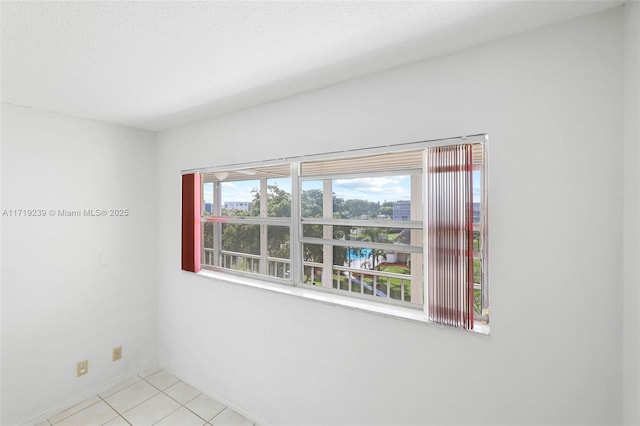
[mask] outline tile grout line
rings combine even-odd
[[[203,417],[185,405],[184,408],[185,408],[198,417],[203,420],[207,425],[217,414],[212,417],[212,418],[208,420]]]
[[[165,392],[168,389],[180,383],[191,386],[179,379],[178,381],[172,384],[163,390],[157,386],[150,382],[145,378],[138,376],[144,381],[160,391],[163,394],[180,405],[177,409],[173,411],[166,416],[156,422],[155,424],[161,421],[172,414],[179,410],[180,408],[184,408],[201,419],[205,422],[205,426],[216,416],[221,413],[224,409],[218,413],[208,420],[204,418],[185,405],[197,398],[201,395],[203,395],[203,392],[198,390],[199,394],[184,403],[182,403],[175,399]],[[158,373],[157,372],[147,376],[150,377]]]
[[[153,425],[154,425],[160,422],[171,415],[177,411],[182,407],[180,406],[165,416],[153,423]]]
[[[114,409],[118,414],[124,418],[124,413],[125,413],[143,404],[156,396],[161,393],[163,393],[160,391],[147,398],[139,403],[129,408],[121,413],[118,411]]]
[[[163,391],[161,392],[171,399],[181,405],[181,407],[183,407],[187,408],[186,405],[187,404],[192,401],[204,393],[200,392],[199,394],[185,402],[186,403],[182,403],[174,398],[170,395]]]
[[[99,395],[98,396],[103,402],[117,413],[118,417],[120,417],[124,420],[130,425],[132,424],[117,410],[112,406],[103,398]],[[113,420],[112,418],[109,422]]]
[[[202,394],[201,392],[193,398],[183,404],[179,401],[173,398],[164,391],[170,388],[181,382],[184,383],[179,379],[174,383],[165,388],[164,390],[150,382],[144,377],[137,375],[143,381],[159,391],[151,397],[143,401],[135,406],[128,409],[125,411],[127,412],[139,406],[160,394],[162,394],[166,396],[179,405],[176,409],[166,415],[153,424],[156,424],[168,417],[183,407],[190,411],[196,415],[198,415],[185,406],[186,403],[190,402]],[[123,414],[114,409],[124,420],[131,425],[131,423],[125,418]],[[151,377],[159,372],[156,372],[146,377]],[[207,424],[207,420],[203,419]],[[202,416],[197,416],[199,417],[202,419]]]
[[[205,426],[209,421],[205,419],[201,416],[196,413],[188,407],[187,406],[188,403],[191,402],[200,396],[204,393],[198,390],[198,389],[194,388],[195,389],[199,392],[197,395],[187,401],[183,403],[180,402],[175,399],[168,394],[164,391],[161,392],[171,399],[181,405],[180,406],[179,408],[184,408],[201,419],[205,422]],[[183,383],[193,388],[193,387],[189,385],[181,380],[175,383]],[[168,389],[171,387],[175,386],[175,384],[170,386],[166,389]],[[176,409],[174,412],[177,411]]]

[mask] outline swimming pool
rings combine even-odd
[[[372,250],[373,249],[368,249],[364,248],[360,249],[357,252],[354,248],[350,248],[349,251],[349,260],[365,259],[368,258]]]

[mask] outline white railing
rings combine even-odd
[[[260,262],[261,256],[251,254],[228,251],[220,251],[220,257],[219,266],[223,268],[232,269],[246,272],[259,273],[260,269]]]
[[[410,302],[410,294],[406,291],[411,289],[411,279],[410,275],[382,271],[343,267],[333,265],[334,288],[385,298]],[[392,287],[392,279],[399,285]],[[399,291],[393,288],[394,287],[399,287]],[[346,283],[343,282],[343,276],[346,280]]]
[[[218,266],[223,268],[252,273],[260,273],[260,263],[262,259],[260,255],[251,254],[222,250],[220,252]],[[267,257],[268,276],[271,276],[285,279],[289,279],[290,273],[290,267],[291,261],[287,259],[272,257]],[[208,248],[204,248],[204,264],[214,266],[214,249]]]
[[[411,276],[404,274],[334,265],[332,269],[333,281],[333,288],[340,290],[358,293],[375,297],[390,299],[406,302],[410,302]],[[261,256],[257,255],[223,250],[220,254],[218,266],[223,268],[252,273],[260,273]],[[266,275],[283,279],[290,279],[291,261],[287,259],[272,257],[267,257],[268,273]],[[323,263],[304,261],[303,266],[304,283],[311,285],[321,285]],[[205,248],[205,264],[213,266],[214,249]],[[391,285],[393,280],[396,285]]]
[[[291,261],[287,259],[272,257],[267,257],[268,267],[268,275],[284,279],[290,279]]]
[[[323,265],[324,264],[320,263],[309,261],[303,261],[303,276],[305,285],[306,284],[322,286],[322,275],[321,273]]]

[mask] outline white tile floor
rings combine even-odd
[[[36,426],[100,426],[104,425],[113,426],[141,425],[176,426],[254,426],[253,422],[163,370],[155,369],[141,374],[135,378],[52,416],[46,421]]]

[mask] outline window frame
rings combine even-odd
[[[196,173],[213,173],[235,171],[257,167],[288,164],[290,168],[291,190],[291,213],[289,217],[241,217],[225,216],[225,223],[255,224],[264,227],[272,225],[289,227],[289,278],[283,278],[234,270],[215,265],[208,265],[205,261],[204,235],[201,235],[202,245],[202,268],[253,279],[265,280],[294,287],[306,288],[338,295],[376,301],[386,304],[397,304],[391,297],[382,298],[321,286],[308,286],[303,281],[304,261],[302,255],[303,244],[335,244],[336,240],[318,239],[303,237],[302,226],[311,223],[326,225],[330,227],[345,225],[375,227],[379,224],[374,220],[367,220],[316,218],[303,218],[301,213],[302,193],[302,181],[309,180],[336,179],[338,175],[300,176],[303,163],[321,160],[334,160],[396,152],[422,150],[424,153],[430,147],[466,144],[482,144],[483,153],[482,164],[474,167],[482,170],[480,210],[481,217],[478,231],[480,236],[480,246],[478,251],[474,250],[474,259],[479,257],[481,266],[481,315],[475,314],[475,321],[489,322],[488,253],[487,226],[487,188],[488,184],[487,145],[488,138],[486,134],[468,136],[392,145],[262,161],[242,163],[181,171],[183,174]],[[420,176],[423,183],[421,189],[421,217],[420,222],[423,236],[422,247],[428,247],[428,233],[424,228],[427,211],[425,178],[426,174],[426,160],[424,155]],[[400,303],[401,307],[423,310],[427,309],[426,296],[426,250],[420,250],[423,265],[422,284],[422,299],[419,304]],[[204,188],[201,187],[201,206],[202,234],[206,222],[215,222],[221,230],[221,224],[217,217],[205,218]],[[220,182],[214,182],[214,195],[212,212],[221,215]],[[417,229],[418,221],[393,221],[385,221],[386,228],[390,225]],[[267,202],[265,181],[269,178],[261,178],[261,201]],[[214,251],[221,252],[221,234],[219,239],[214,237]],[[368,173],[354,173],[348,176],[355,177],[362,177]],[[265,257],[261,248],[261,258]],[[355,246],[341,243],[341,245]]]
[[[268,180],[271,178],[266,176],[254,179],[260,181],[260,212],[259,216],[222,216],[222,210],[224,203],[221,198],[221,181],[208,182],[202,178],[201,217],[202,227],[201,231],[202,251],[201,268],[255,278],[258,277],[281,283],[289,283],[291,280],[268,275],[270,261],[286,260],[270,258],[268,254],[267,238],[269,226],[289,227],[290,255],[288,261],[291,266],[293,257],[291,232],[293,221],[293,204],[291,216],[287,217],[271,217],[267,216],[268,190]],[[239,225],[254,225],[259,226],[259,242],[260,254],[256,255],[248,253],[238,253],[227,251],[229,256],[241,255],[248,258],[260,260],[257,273],[250,272],[228,268],[219,264],[220,262],[219,256],[225,254],[222,245],[222,224]],[[207,183],[213,183],[212,214],[207,215],[205,210],[204,187]],[[205,228],[207,224],[213,224],[213,248],[205,247]],[[214,264],[210,264],[207,260],[207,253],[212,254]],[[233,170],[242,170],[243,168]]]
[[[387,304],[394,304],[415,309],[423,309],[423,303],[416,304],[405,300],[405,294],[404,281],[408,281],[412,296],[416,294],[411,284],[420,280],[422,284],[418,290],[419,297],[423,299],[424,284],[423,277],[423,245],[394,245],[389,243],[373,242],[361,242],[354,240],[338,240],[327,237],[327,233],[331,235],[334,226],[373,228],[397,228],[423,231],[424,220],[404,220],[400,221],[388,220],[352,219],[341,219],[333,218],[333,200],[332,181],[345,178],[377,177],[384,176],[404,176],[409,175],[411,179],[411,193],[415,192],[413,176],[424,177],[423,168],[419,169],[412,168],[397,172],[385,172],[381,173],[371,172],[345,174],[341,173],[333,174],[311,175],[299,178],[300,182],[323,180],[323,210],[324,216],[320,218],[310,218],[300,217],[299,222],[300,226],[315,224],[323,226],[323,238],[301,236],[299,240],[302,244],[314,244],[323,246],[323,263],[316,266],[327,272],[323,275],[319,285],[315,289],[343,294],[347,294],[351,297],[361,298],[378,301]],[[412,255],[417,254],[421,258],[413,272],[404,277],[396,277],[391,273],[381,273],[364,269],[337,265],[332,262],[333,250],[336,246],[349,248],[380,249],[404,253]],[[347,274],[348,291],[338,288],[339,284],[334,287],[333,276],[335,271]],[[375,296],[374,292],[379,288],[375,285],[377,276],[386,277],[387,281],[386,291],[387,297]],[[400,300],[390,297],[392,277],[401,280]],[[364,292],[363,275],[373,275],[374,283],[370,294]],[[419,210],[418,215],[422,217],[423,202],[422,197],[423,188],[421,183],[414,195],[419,196],[418,204]],[[353,291],[351,282],[353,276],[360,274],[360,292]],[[302,200],[301,192],[298,199]],[[424,156],[423,150],[419,153]]]

